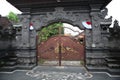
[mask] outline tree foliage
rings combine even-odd
[[[14,13],[12,12],[11,11],[7,17],[8,19],[14,22],[18,22],[19,18],[18,20],[18,16]]]
[[[63,25],[63,23],[55,23],[53,24],[52,24],[48,26],[41,29],[42,30],[38,32],[39,40],[40,42],[45,41],[50,37],[54,35],[60,34],[59,33],[59,27],[62,27]],[[63,27],[61,33],[64,33]]]

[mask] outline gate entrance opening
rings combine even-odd
[[[50,36],[50,37],[43,36],[46,35],[48,32],[48,36],[49,34],[50,28],[48,31],[43,28],[39,33],[38,42],[39,42],[38,45],[38,64],[41,65],[54,65],[59,66],[57,65],[62,66],[68,65],[75,66],[80,66],[82,64],[83,66],[84,60],[84,44],[85,46],[84,42],[85,38],[84,37],[84,32],[81,32],[77,30],[74,30],[74,27],[73,29],[69,27],[63,26],[63,22],[61,26],[60,24],[57,28],[55,24],[55,28],[53,27],[50,29],[53,29],[50,33],[52,34],[57,29],[56,34]],[[76,31],[78,34],[73,36],[68,30],[70,30],[75,33]],[[64,30],[69,29],[66,31]],[[46,30],[46,34],[45,32]],[[44,38],[46,37],[46,39]],[[49,28],[49,25],[48,27]]]

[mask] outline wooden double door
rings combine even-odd
[[[60,66],[62,65],[61,61],[77,61],[84,60],[84,45],[83,43],[81,44],[79,39],[76,39],[72,37],[68,36],[63,36],[57,35],[59,36],[55,36],[50,38],[46,41],[44,42],[40,42],[42,43],[38,45],[38,60],[41,61],[42,59],[43,63],[45,61],[58,61],[58,64],[56,64]]]

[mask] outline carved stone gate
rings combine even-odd
[[[105,19],[105,17],[107,14],[107,9],[102,8],[103,10],[100,9],[101,5],[90,5],[89,8],[80,7],[76,8],[77,7],[72,7],[66,8],[68,7],[62,7],[50,8],[50,10],[45,10],[45,12],[40,11],[39,13],[33,13],[29,14],[27,13],[20,16],[19,15],[20,21],[20,23],[23,24],[21,34],[23,35],[18,35],[18,39],[16,41],[15,45],[19,45],[16,47],[22,51],[20,52],[16,52],[16,54],[19,54],[18,59],[18,61],[22,61],[18,64],[22,64],[24,62],[21,60],[24,60],[25,64],[33,63],[31,64],[33,65],[37,63],[36,55],[37,57],[36,52],[36,32],[41,29],[41,28],[46,26],[54,22],[66,22],[75,26],[77,26],[81,29],[85,30],[85,65],[90,66],[96,66],[97,63],[100,67],[101,65],[106,66],[106,64],[107,64],[104,57],[103,57],[104,52],[106,54],[103,49],[106,49],[108,45],[107,41],[108,43],[107,35],[104,35],[102,32],[102,31],[107,32],[107,29],[108,29],[111,22],[111,18]],[[86,29],[81,23],[85,21],[88,21],[92,23],[92,29]],[[30,23],[32,23],[35,29],[31,31],[29,28]],[[25,53],[24,55],[26,55],[28,55],[21,58],[21,56],[23,56],[23,53]],[[96,54],[99,52],[99,53],[102,51],[103,54]],[[105,27],[107,28],[106,30],[102,29]],[[24,50],[26,50],[26,52],[22,52]],[[85,10],[82,10],[83,9]],[[28,58],[29,57],[31,58]],[[26,62],[27,61],[29,62]],[[32,62],[33,61],[35,62]]]
[[[56,0],[41,0],[43,1],[37,0],[29,0],[30,2],[22,0],[17,0],[16,2],[13,0],[6,0],[14,3],[11,4],[16,4],[15,6],[22,10],[23,14],[19,16],[20,21],[19,24],[21,24],[20,27],[15,27],[16,31],[17,31],[15,36],[16,38],[11,42],[15,55],[16,53],[16,58],[15,63],[18,63],[12,68],[19,69],[19,68],[26,69],[30,69],[37,65],[37,57],[36,53],[37,49],[36,44],[36,32],[42,28],[54,22],[66,22],[75,26],[77,26],[81,29],[85,30],[85,64],[88,69],[104,69],[112,73],[119,73],[115,71],[119,71],[120,75],[119,64],[120,60],[120,42],[119,38],[115,38],[117,36],[110,33],[115,33],[116,35],[116,29],[119,30],[119,27],[115,25],[115,30],[111,30],[109,26],[110,26],[112,21],[112,17],[106,19],[105,17],[106,17],[108,11],[105,7],[111,0],[58,0],[61,2],[56,2]],[[56,47],[58,47],[57,43],[55,46],[56,46],[53,50],[53,48],[43,48],[45,49],[49,49],[48,51],[52,49],[56,55],[59,52],[63,53],[67,52],[65,50],[73,51],[71,50],[75,47],[71,47],[67,45],[69,44],[61,44],[61,49],[58,51]],[[88,29],[84,27],[82,23],[87,21],[91,23],[92,29]],[[32,23],[34,28],[34,30],[29,30],[30,23]],[[62,58],[69,59],[71,58],[69,57],[65,58],[66,56]],[[54,56],[54,60],[56,58],[58,57]],[[81,57],[80,55],[80,59],[82,59]],[[66,46],[68,47],[63,47]]]

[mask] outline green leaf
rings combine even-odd
[[[14,13],[12,12],[11,11],[7,17],[9,20],[16,22],[18,22],[18,20],[19,20],[17,15]]]
[[[63,26],[63,23],[55,23],[53,24],[52,24],[46,27],[42,28],[42,30],[38,32],[39,40],[42,41],[46,41],[49,37],[59,34],[59,27],[61,27]],[[62,28],[62,34],[64,31],[64,29]]]

